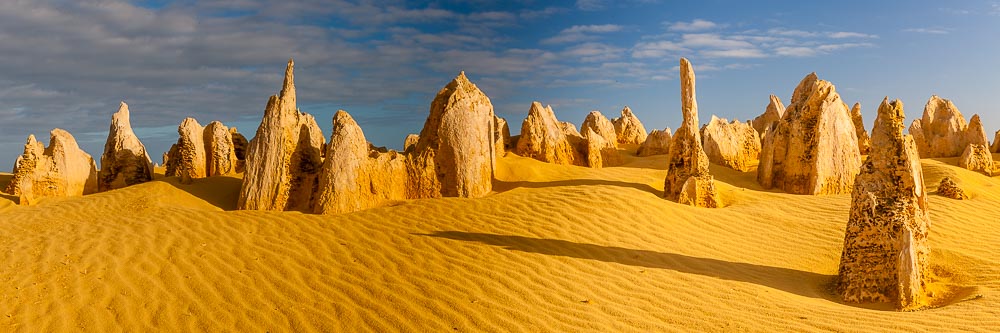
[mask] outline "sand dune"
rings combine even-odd
[[[712,165],[725,209],[692,208],[662,199],[666,156],[639,158],[628,155],[621,167],[596,169],[548,164],[510,154],[497,164],[496,193],[479,199],[444,198],[402,201],[392,206],[343,215],[325,216],[286,212],[234,211],[240,184],[239,177],[211,177],[183,186],[174,178],[160,178],[148,183],[83,197],[43,199],[37,206],[14,206],[12,196],[0,197],[0,282],[1,331],[377,331],[570,331],[575,332],[748,331],[996,331],[1000,325],[1000,179],[957,168],[955,159],[923,159],[926,186],[932,193],[943,176],[953,177],[973,198],[964,202],[931,195],[931,246],[940,292],[953,294],[938,308],[909,313],[842,303],[829,291],[837,270],[851,195],[805,196],[762,190],[751,172],[743,173]]]

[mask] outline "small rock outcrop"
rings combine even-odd
[[[789,193],[800,194],[839,194],[851,191],[855,177],[860,169],[861,161],[855,128],[846,105],[841,99],[834,86],[829,82],[818,78],[815,73],[811,73],[802,80],[795,90],[791,101],[782,118],[764,137],[756,179],[765,188],[779,188]]]
[[[497,158],[505,156],[507,150],[510,146],[511,137],[509,127],[505,119],[494,115],[493,123],[494,129],[494,144]]]
[[[101,168],[98,175],[98,191],[107,191],[153,180],[153,169],[151,161],[145,147],[133,132],[130,123],[130,113],[126,102],[121,102],[118,111],[113,114],[108,136],[101,159]]]
[[[839,269],[837,291],[846,302],[859,303],[879,302],[892,304],[900,309],[915,309],[926,305],[926,283],[930,270],[928,262],[929,248],[927,244],[929,221],[926,196],[920,160],[912,137],[904,135],[904,115],[902,103],[897,100],[890,103],[887,98],[881,103],[871,136],[872,150],[854,183],[850,218],[847,224],[843,249]]]
[[[982,144],[969,144],[963,152],[959,159],[958,166],[970,170],[980,172],[988,176],[992,176],[994,173],[994,165],[992,155],[989,151],[988,147]]]
[[[430,107],[430,113],[410,157],[416,161],[410,164],[411,169],[409,190],[418,192],[411,197],[481,197],[492,191],[493,172],[495,167],[494,114],[493,107],[488,97],[462,73],[438,92]]]
[[[714,183],[714,179],[709,173],[709,160],[703,149],[698,128],[698,111],[695,87],[695,73],[689,61],[681,57],[680,65],[681,100],[683,119],[682,125],[678,128],[671,141],[668,157],[667,173],[664,184],[664,196],[679,203],[700,207],[714,208],[722,206]]]
[[[781,119],[786,109],[780,98],[774,95],[770,95],[770,101],[764,113],[752,120],[753,128],[762,135],[770,126]]]
[[[206,162],[206,176],[226,175],[236,173],[238,161],[235,151],[234,142],[231,131],[219,121],[213,121],[206,126],[203,131],[203,137]]]
[[[990,143],[986,134],[986,132],[981,122],[980,116],[978,114],[974,114],[969,123],[965,136],[967,144],[983,145],[989,147]]]
[[[969,199],[969,197],[962,188],[958,186],[956,182],[949,177],[943,177],[940,182],[937,190],[937,194],[945,197],[954,199],[959,200],[964,200]]]
[[[622,164],[622,160],[613,141],[615,137],[609,138],[605,137],[594,131],[593,127],[585,127],[584,130],[583,140],[581,144],[582,153],[585,157],[587,162],[587,166],[594,168],[598,168],[616,166]]]
[[[729,167],[735,170],[743,172],[751,170],[758,160],[761,148],[761,141],[759,135],[750,123],[744,123],[737,120],[730,122],[723,118],[718,118],[713,115],[710,122],[702,128],[702,133],[705,152],[711,162]]]
[[[57,128],[50,132],[49,146],[45,147],[35,139],[34,135],[29,136],[25,145],[23,154],[17,158],[13,171],[13,177],[4,192],[18,196],[20,205],[29,205],[35,203],[38,199],[48,197],[60,197],[79,196],[98,192],[98,180],[96,164],[93,157],[80,149],[75,139],[69,132]]]
[[[410,151],[411,147],[414,147],[419,140],[419,135],[410,133],[406,136],[404,140],[404,151]]]
[[[851,110],[851,117],[857,134],[858,144],[860,154],[865,155],[869,153],[871,144],[869,135],[864,125],[863,117],[861,111],[861,107],[860,103],[855,103]]]
[[[326,142],[313,116],[297,111],[293,71],[295,65],[290,59],[286,69],[283,86],[279,94],[270,97],[255,136],[247,145],[245,171],[238,201],[238,209],[247,210],[278,210],[311,211],[313,204],[313,194],[318,184],[319,172],[322,166],[322,157],[321,148]]]
[[[617,143],[622,144],[641,144],[646,141],[647,135],[646,129],[638,118],[633,113],[631,109],[627,106],[622,109],[620,117],[614,119],[613,124],[617,139]]]
[[[582,136],[587,137],[586,133],[589,128],[597,134],[601,136],[612,145],[616,148],[618,142],[615,127],[611,121],[598,111],[591,111],[586,117],[581,126],[580,132]]]
[[[988,144],[986,136],[981,124],[978,120],[978,116],[974,116],[976,125],[970,127],[962,114],[952,101],[934,95],[928,101],[925,107],[922,118],[913,121],[908,132],[913,136],[919,150],[921,158],[948,157],[960,156],[969,144]]]
[[[637,156],[642,157],[657,155],[665,155],[669,153],[671,138],[672,135],[670,127],[662,130],[655,129],[647,135],[646,139],[639,147],[636,152]]]
[[[341,110],[336,113],[333,119],[333,131],[320,175],[318,191],[313,212],[321,214],[337,214],[351,212],[381,206],[393,200],[406,199],[406,157],[394,151],[383,153],[371,149],[361,129],[349,114]]]
[[[568,165],[580,165],[584,163],[583,158],[572,143],[568,140],[566,132],[570,130],[580,136],[573,125],[565,126],[557,120],[551,106],[544,107],[538,102],[533,102],[529,110],[528,115],[522,124],[520,136],[516,145],[516,153],[521,156],[532,158],[544,162]]]

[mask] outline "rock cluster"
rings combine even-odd
[[[664,184],[664,196],[679,203],[700,207],[712,208],[721,206],[714,182],[714,178],[708,173],[709,160],[703,149],[698,128],[698,112],[695,87],[695,74],[691,65],[687,59],[681,58],[680,66],[681,98],[683,121],[671,140],[668,158],[667,173]]]
[[[516,145],[516,153],[521,156],[532,158],[545,162],[568,165],[581,165],[585,163],[583,157],[568,137],[572,136],[582,137],[572,124],[567,125],[559,122],[550,106],[544,107],[537,101],[532,103],[527,116],[522,123],[520,135]]]
[[[770,101],[764,113],[752,120],[753,127],[760,135],[762,138],[769,127],[781,119],[786,109],[784,105],[778,97],[774,95],[770,95]]]
[[[839,269],[837,291],[845,301],[855,303],[879,302],[892,304],[901,309],[915,309],[926,304],[925,290],[929,271],[927,242],[929,222],[926,197],[919,157],[912,137],[904,135],[904,115],[902,102],[885,100],[881,103],[871,136],[872,150],[854,183],[850,217],[846,228],[844,244]]]
[[[934,95],[928,101],[925,107],[922,118],[913,121],[908,132],[913,136],[922,158],[947,157],[955,157],[961,155],[969,144],[981,144],[988,145],[987,137],[978,116],[974,115],[972,122],[967,124],[965,118],[959,110],[951,101]]]
[[[578,145],[581,155],[585,157],[587,166],[597,168],[614,166],[622,164],[622,160],[618,153],[617,148],[618,138],[615,125],[598,111],[592,111],[587,116],[581,126],[582,140]],[[574,136],[571,132],[568,136]]]
[[[862,114],[861,113],[861,107],[860,103],[855,103],[851,110],[851,115],[852,121],[855,127],[859,150],[859,154],[866,155],[869,153],[871,147],[870,138],[865,128]]]
[[[992,176],[994,173],[994,162],[991,154],[987,146],[982,144],[969,144],[963,152],[959,159],[958,166],[966,169],[983,173],[988,176]]]
[[[666,128],[662,130],[655,129],[647,136],[645,141],[640,145],[636,152],[637,156],[641,157],[657,155],[665,155],[669,153],[672,133],[670,128]]]
[[[647,137],[647,133],[645,128],[641,122],[634,114],[628,106],[626,106],[622,109],[620,117],[614,119],[613,124],[617,139],[617,143],[622,144],[641,144],[645,142]]]
[[[107,191],[153,180],[153,170],[150,158],[144,146],[133,132],[130,123],[130,113],[126,102],[121,102],[118,110],[113,116],[103,154],[101,158],[101,168],[98,175],[98,191]]]
[[[296,106],[296,98],[293,73],[294,63],[289,60],[282,89],[278,95],[272,95],[267,103],[262,120],[253,139],[249,141],[246,153],[245,171],[237,208],[247,210],[283,210],[310,211],[313,205],[313,194],[318,184],[322,160],[321,147],[325,144],[325,140],[314,118],[308,114],[299,112]]]
[[[42,143],[36,141],[34,135],[29,136],[25,145],[23,154],[17,158],[13,171],[13,176],[5,191],[19,197],[20,205],[29,205],[44,197],[60,197],[79,196],[98,192],[98,181],[96,163],[90,155],[80,149],[75,139],[69,132],[57,128],[50,132],[49,146],[45,147]]]
[[[846,105],[830,82],[820,79],[812,72],[802,80],[795,90],[790,104],[782,117],[764,137],[758,167],[757,180],[765,188],[779,188],[789,193],[802,194],[837,194],[850,192],[855,176],[860,168],[861,160],[854,126]]]
[[[178,176],[181,183],[188,184],[196,179],[214,176],[231,174],[242,171],[243,164],[236,153],[238,145],[243,144],[240,139],[245,140],[243,136],[217,121],[213,121],[207,126],[203,127],[193,118],[188,118],[183,120],[178,129],[179,137],[177,143],[173,144],[164,157],[165,176]]]
[[[937,194],[946,197],[958,200],[964,200],[969,198],[962,188],[958,186],[956,182],[949,177],[943,177],[940,182],[937,190]]]
[[[761,141],[758,133],[749,122],[745,123],[735,120],[731,123],[723,118],[718,118],[713,115],[710,122],[702,128],[703,143],[705,152],[711,162],[716,164],[723,165],[742,172],[750,171],[758,160],[761,148]]]

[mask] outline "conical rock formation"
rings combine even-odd
[[[130,113],[126,102],[121,102],[118,110],[113,116],[104,150],[101,159],[101,168],[98,175],[98,191],[107,191],[153,180],[153,170],[150,158],[144,146],[133,132],[130,123]]]
[[[580,165],[584,163],[583,158],[572,143],[568,140],[566,132],[567,127],[558,121],[551,107],[544,107],[538,102],[533,102],[525,119],[522,124],[520,136],[516,145],[516,153],[521,156],[531,158],[545,162],[568,165]],[[575,126],[570,125],[572,132],[576,132]]]
[[[582,136],[587,137],[586,133],[588,129],[603,137],[611,145],[617,148],[617,136],[615,128],[611,121],[598,111],[591,111],[586,117],[583,123],[582,122],[580,132]]]
[[[695,86],[695,74],[691,65],[687,59],[681,58],[680,65],[681,96],[683,120],[682,124],[672,138],[668,156],[667,174],[664,187],[664,196],[671,200],[675,200],[682,204],[712,208],[721,206],[714,184],[714,179],[708,172],[709,160],[703,149],[698,128],[698,113]]]
[[[958,166],[970,170],[980,172],[988,176],[992,176],[994,173],[994,163],[992,155],[989,151],[988,147],[982,144],[969,144],[963,152],[959,159]]]
[[[781,119],[786,109],[780,98],[774,95],[770,95],[770,101],[764,113],[753,119],[752,124],[754,128],[758,133],[762,134],[773,124]]]
[[[855,303],[879,302],[892,304],[900,309],[913,309],[926,305],[926,283],[929,271],[927,242],[929,222],[926,197],[920,161],[912,137],[904,135],[904,115],[902,102],[886,100],[881,103],[871,136],[872,150],[854,184],[850,217],[847,226],[840,264],[837,291],[845,301]]]
[[[960,156],[969,144],[988,144],[986,136],[978,117],[974,117],[977,125],[970,127],[962,114],[952,101],[933,95],[928,101],[925,107],[922,118],[914,121],[909,129],[909,133],[914,136],[921,158],[948,157]]]
[[[869,135],[865,128],[860,103],[855,103],[851,110],[851,115],[852,121],[855,127],[859,150],[860,154],[865,155],[869,153],[871,144]]]
[[[299,112],[296,106],[296,98],[293,73],[294,63],[289,60],[282,89],[278,95],[271,96],[265,109],[263,118],[254,138],[248,143],[245,170],[237,208],[247,210],[285,210],[308,211],[312,208],[313,195],[318,183],[318,174],[322,164],[321,147],[325,144],[325,140],[314,118],[308,114]]]
[[[45,147],[35,139],[34,135],[29,136],[25,145],[24,154],[16,160],[12,178],[4,192],[18,196],[20,205],[29,205],[44,197],[58,197],[79,196],[98,192],[97,170],[96,164],[91,156],[80,149],[76,141],[70,133],[58,128],[50,132],[49,146]]]
[[[713,115],[710,122],[702,129],[704,148],[707,156],[712,163],[723,165],[742,172],[750,171],[758,160],[761,148],[761,141],[759,135],[750,123],[745,123],[735,120],[731,123],[723,118],[718,118]]]
[[[940,182],[937,190],[937,194],[946,197],[958,200],[962,200],[969,199],[968,195],[964,191],[961,187],[959,187],[955,181],[948,177],[943,177]]]
[[[642,157],[657,155],[665,155],[669,153],[672,133],[670,128],[666,128],[662,130],[655,129],[648,135],[646,139],[639,147],[636,152],[637,156]]]
[[[495,164],[494,117],[493,107],[488,97],[477,88],[462,72],[452,81],[439,91],[431,105],[429,115],[411,157],[417,161],[410,166],[417,166],[410,175],[411,190],[418,191],[414,197],[481,197],[492,191],[493,172]]]
[[[647,135],[646,129],[638,118],[634,114],[628,106],[626,106],[622,109],[620,117],[614,119],[613,123],[617,138],[617,142],[620,144],[641,144],[646,141]]]
[[[860,168],[861,161],[855,128],[846,105],[830,82],[818,79],[815,73],[811,73],[802,80],[795,90],[790,104],[782,118],[765,137],[763,141],[757,177],[759,183],[765,188],[779,188],[789,193],[800,194],[833,194],[846,193],[851,190],[855,176]]]

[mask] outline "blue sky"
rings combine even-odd
[[[621,0],[533,1],[267,1],[245,0],[187,1],[11,1],[0,5],[0,168],[9,168],[32,132],[43,141],[53,127],[68,129],[96,160],[101,155],[111,116],[121,99],[130,104],[133,127],[156,161],[176,138],[176,126],[188,115],[204,124],[216,119],[253,135],[268,97],[279,90],[286,59],[295,58],[299,109],[315,115],[328,138],[333,113],[340,108],[351,113],[374,144],[399,149],[406,134],[420,131],[435,93],[462,70],[490,97],[498,115],[507,118],[516,134],[532,100],[552,105],[559,119],[579,124],[590,110],[599,110],[613,118],[627,104],[648,128],[676,127],[680,121],[677,58],[689,57],[697,73],[701,123],[712,115],[745,120],[762,113],[772,93],[787,103],[795,85],[811,71],[834,83],[846,103],[860,102],[868,127],[883,96],[903,99],[909,119],[918,118],[931,93],[953,100],[967,118],[980,113],[991,140],[1000,123],[996,97],[1000,92],[1000,1],[848,1],[830,2]]]

